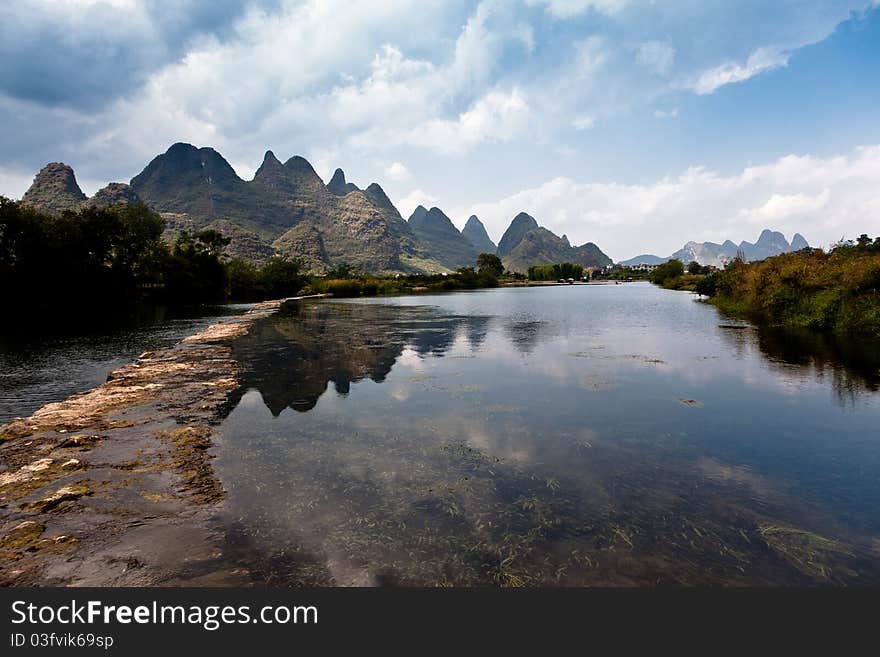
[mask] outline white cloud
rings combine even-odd
[[[796,194],[773,194],[765,203],[754,209],[741,211],[740,216],[755,223],[759,223],[768,221],[777,222],[793,217],[815,214],[818,210],[822,210],[828,205],[830,198],[830,189],[825,189],[816,195],[812,195],[800,193]]]
[[[404,219],[408,219],[417,206],[421,205],[429,208],[437,205],[439,199],[419,189],[414,189],[405,196],[397,201],[395,204]]]
[[[393,162],[390,166],[385,169],[385,175],[390,179],[396,181],[401,181],[409,179],[411,175],[408,169],[401,162]]]
[[[675,60],[676,49],[670,43],[661,41],[649,41],[641,44],[636,52],[636,60],[638,64],[646,68],[659,75],[668,75],[672,70]]]
[[[573,244],[594,241],[616,260],[647,252],[663,256],[675,251],[686,241],[754,240],[763,227],[781,231],[789,237],[799,231],[816,245],[826,246],[844,235],[880,234],[880,145],[859,147],[851,155],[826,158],[790,155],[763,165],[747,167],[738,174],[725,176],[701,167],[691,167],[675,178],[665,178],[649,185],[626,185],[611,183],[580,183],[563,176],[496,201],[455,209],[453,216],[479,215],[492,236],[499,237],[517,212],[526,211],[557,234],[567,233]]]
[[[546,7],[546,11],[555,17],[564,19],[580,15],[589,10],[602,14],[612,15],[619,12],[629,4],[629,0],[526,0],[526,5],[537,6],[542,5]]]
[[[672,94],[686,87],[702,94],[784,63],[789,53],[826,37],[851,11],[864,9],[865,0],[826,0],[807,13],[793,3],[764,3],[759,17],[733,3],[637,3],[620,0],[527,0],[531,8],[501,0],[257,0],[247,3],[214,2],[209,10],[187,3],[128,0],[37,0],[0,3],[0,42],[8,45],[0,103],[1,166],[31,173],[48,160],[65,159],[86,179],[126,179],[175,140],[216,147],[244,176],[253,171],[267,147],[282,157],[303,153],[324,173],[343,163],[356,179],[380,181],[389,162],[402,161],[420,172],[433,168],[449,187],[442,192],[444,205],[465,204],[472,187],[454,184],[460,159],[429,158],[435,154],[472,155],[479,164],[496,156],[546,162],[547,153],[590,153],[594,135],[571,135],[572,120],[585,129],[592,119],[604,129],[626,131],[657,107],[657,118],[674,118]],[[70,102],[70,91],[54,83],[85,62],[113,62],[87,78],[108,91],[92,112]],[[40,27],[52,22],[74,63],[61,67],[70,57],[18,57],[16,34],[28,35],[35,54],[43,53],[49,40]],[[42,105],[39,94],[15,95],[17,87],[40,82],[62,100]],[[518,183],[498,175],[480,188],[491,195]],[[641,178],[664,154],[633,164],[632,176]],[[547,18],[574,18],[565,26]],[[120,59],[134,59],[129,68],[120,67]],[[11,191],[21,184],[1,180]],[[120,87],[111,83],[120,79],[133,81]]]
[[[0,194],[9,198],[19,199],[29,187],[34,178],[34,172],[29,173],[22,171],[0,167]]]
[[[728,61],[704,72],[689,86],[699,95],[711,94],[724,85],[741,82],[765,71],[786,66],[791,55],[772,48],[758,48],[750,54],[744,65],[734,61]]]
[[[430,120],[418,126],[404,137],[405,142],[412,145],[425,146],[442,153],[461,153],[480,143],[507,141],[524,133],[528,125],[530,110],[523,93],[516,87],[509,91],[490,91],[454,120],[440,119]]]

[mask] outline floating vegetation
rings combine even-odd
[[[771,525],[760,527],[758,533],[768,546],[782,555],[800,570],[806,574],[822,580],[831,580],[837,568],[849,575],[855,574],[842,561],[855,555],[844,547],[839,542],[799,528]]]

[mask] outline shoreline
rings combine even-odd
[[[135,361],[110,372],[105,383],[59,402],[47,404],[26,418],[16,418],[0,427],[0,461],[7,467],[0,472],[0,586],[101,586],[202,585],[218,577],[225,584],[248,584],[246,573],[199,573],[198,563],[208,563],[216,554],[219,538],[206,522],[225,493],[211,466],[212,435],[230,394],[238,385],[239,368],[232,354],[232,342],[247,333],[256,322],[273,314],[287,301],[327,296],[313,295],[257,303],[245,313],[210,326],[165,349],[142,353]]]

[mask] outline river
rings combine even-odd
[[[290,303],[235,345],[243,376],[213,448],[214,467],[228,494],[215,520],[227,543],[220,561],[248,569],[257,581],[286,585],[679,585],[880,584],[880,352],[877,344],[760,328],[724,316],[692,295],[643,284],[620,285],[501,289],[441,295]]]

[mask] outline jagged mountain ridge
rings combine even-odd
[[[283,163],[269,150],[251,181],[241,179],[218,151],[178,142],[150,162],[130,183],[110,183],[89,199],[78,186],[73,169],[62,163],[50,163],[39,173],[21,201],[52,214],[85,206],[106,207],[120,203],[145,202],[166,218],[165,238],[172,241],[182,230],[216,229],[232,240],[224,253],[262,265],[276,254],[299,258],[310,271],[319,273],[336,264],[347,264],[366,272],[441,272],[475,264],[478,253],[510,253],[520,248],[507,262],[523,272],[533,264],[545,264],[567,260],[595,267],[608,259],[593,243],[573,248],[565,236],[560,238],[539,226],[536,220],[523,212],[516,216],[496,248],[478,217],[471,216],[461,232],[439,208],[418,208],[406,222],[378,182],[361,189],[346,180],[344,172],[338,168],[326,186],[307,160],[295,155]],[[526,234],[541,230],[526,240]]]
[[[735,258],[741,252],[747,261],[761,260],[783,253],[809,248],[809,244],[800,233],[795,233],[790,244],[782,232],[764,229],[755,243],[743,241],[738,245],[728,239],[721,244],[710,242],[699,243],[691,241],[667,258],[646,254],[622,261],[618,264],[630,266],[641,264],[659,264],[671,259],[678,259],[686,264],[695,261],[702,265],[710,265],[721,267]]]
[[[473,244],[467,240],[446,215],[438,207],[432,207],[429,211],[419,204],[409,218],[407,223],[415,235],[426,247],[431,255],[444,266],[452,270],[462,267],[474,266],[479,252]]]
[[[499,253],[506,270],[525,273],[531,266],[567,262],[579,264],[583,266],[596,268],[612,264],[612,260],[593,243],[589,242],[577,247],[572,246],[566,236],[559,237],[546,228],[538,226],[536,221],[528,215],[521,213],[512,222],[502,239],[506,252],[503,256],[500,255],[501,243],[499,243]],[[523,227],[536,226],[523,231]]]
[[[196,226],[206,225],[217,218],[224,218],[256,234],[280,254],[303,258],[312,271],[320,271],[331,265],[345,263],[367,272],[415,271],[431,265],[441,268],[424,250],[378,184],[374,183],[364,191],[345,181],[344,173],[338,169],[329,186],[324,184],[307,160],[296,155],[282,164],[271,151],[267,152],[252,181],[241,180],[218,152],[208,148],[198,149],[186,144],[175,144],[166,153],[155,158],[141,174],[132,180],[132,188],[146,202],[161,211],[189,214]]]

